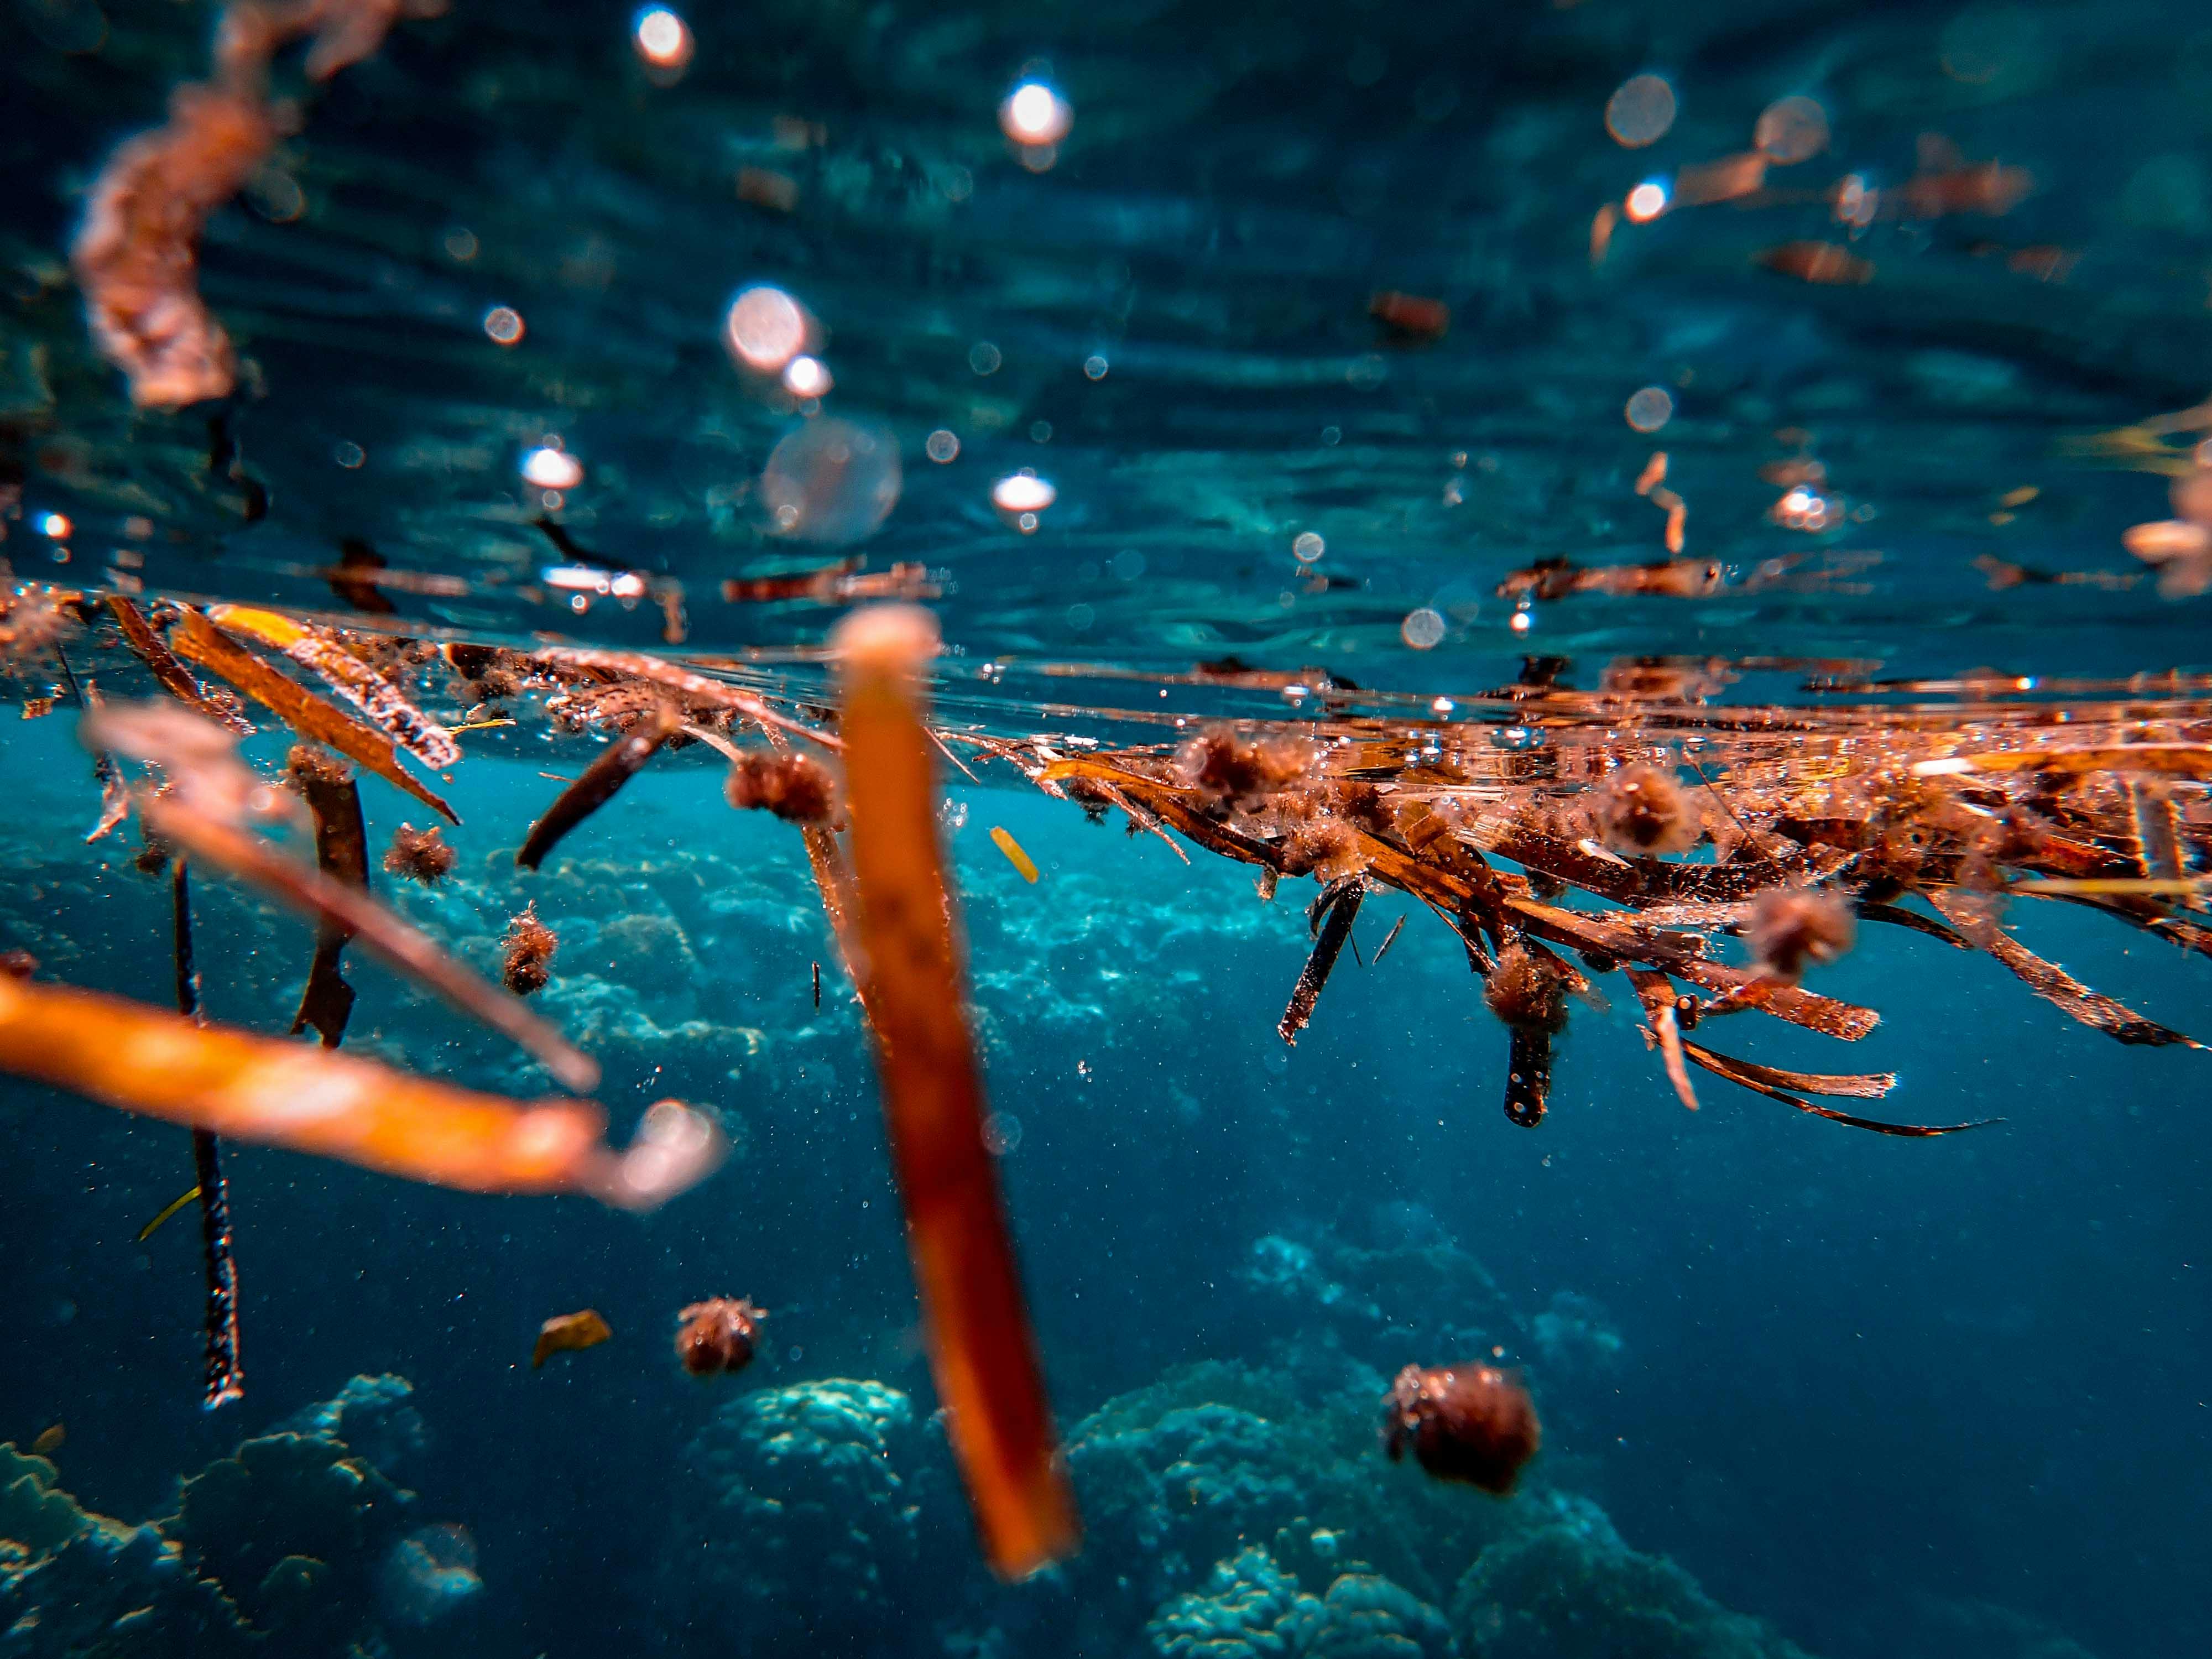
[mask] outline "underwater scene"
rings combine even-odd
[[[2212,12],[2147,0],[1678,0],[623,3],[600,0],[7,0],[0,16],[0,1659],[499,1659],[837,1654],[1019,1659],[2168,1659],[2205,1654],[2212,1445]]]

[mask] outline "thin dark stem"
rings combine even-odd
[[[240,1356],[237,1279],[227,1190],[218,1138],[209,1131],[195,1129],[192,1135],[207,1286],[204,1321],[204,1406],[210,1410],[243,1399],[243,1373]],[[179,1012],[198,1022],[201,1019],[200,983],[194,961],[186,861],[179,855],[173,863],[172,878],[177,1000]]]

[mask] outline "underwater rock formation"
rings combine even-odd
[[[1672,1560],[1629,1549],[1601,1509],[1586,1499],[1553,1494],[1548,1516],[1486,1549],[1461,1580],[1452,1602],[1451,1625],[1464,1659],[1805,1659],[1802,1651],[1762,1621],[1722,1608]]]
[[[1151,1606],[1193,1586],[1211,1566],[1257,1540],[1315,1593],[1344,1573],[1376,1572],[1437,1601],[1484,1542],[1502,1534],[1506,1510],[1476,1492],[1432,1488],[1413,1469],[1395,1470],[1384,1462],[1376,1437],[1371,1396],[1350,1398],[1322,1409],[1302,1404],[1282,1379],[1235,1365],[1206,1364],[1173,1371],[1158,1383],[1110,1401],[1070,1431],[1068,1456],[1091,1542],[1072,1571],[1100,1578],[1095,1595]]]
[[[120,1659],[167,1653],[189,1653],[223,1659],[251,1650],[250,1633],[218,1585],[191,1571],[179,1547],[151,1525],[133,1526],[88,1512],[56,1485],[57,1468],[46,1458],[19,1454],[12,1444],[0,1444],[0,1651],[25,1659],[54,1659],[94,1653]]]
[[[402,1458],[422,1446],[423,1431],[404,1378],[356,1376],[335,1399],[311,1407],[181,1483],[176,1513],[137,1527],[87,1512],[56,1485],[55,1465],[0,1444],[0,1651],[32,1659],[96,1655],[101,1659],[281,1653],[311,1659],[392,1650],[382,1618],[427,1625],[465,1602],[476,1589],[471,1546],[465,1589],[449,1577],[437,1597],[395,1601],[389,1591],[415,1497],[393,1485],[364,1454],[365,1448]],[[425,1528],[411,1535],[460,1534],[459,1528]]]
[[[1146,1636],[1160,1659],[1437,1659],[1452,1652],[1450,1635],[1440,1613],[1389,1581],[1371,1574],[1339,1576],[1320,1597],[1303,1591],[1262,1547],[1252,1547],[1217,1565],[1203,1592],[1179,1595],[1161,1606],[1146,1628]]]
[[[778,1651],[780,1644],[862,1644],[883,1639],[911,1618],[927,1533],[966,1544],[946,1513],[925,1529],[923,1514],[934,1498],[945,1454],[921,1426],[908,1395],[877,1382],[830,1378],[753,1392],[727,1403],[702,1427],[684,1454],[691,1476],[682,1498],[670,1560],[679,1580],[671,1589],[687,1616],[680,1644],[698,1652]]]
[[[1370,1249],[1349,1243],[1325,1231],[1301,1238],[1271,1233],[1255,1241],[1240,1277],[1251,1288],[1297,1306],[1300,1339],[1333,1343],[1371,1375],[1345,1377],[1345,1386],[1364,1386],[1371,1376],[1376,1389],[1409,1359],[1425,1352],[1485,1353],[1495,1344],[1517,1350],[1524,1346],[1525,1324],[1480,1261],[1443,1238]]]

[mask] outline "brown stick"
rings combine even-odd
[[[1004,1578],[1018,1578],[1075,1551],[1080,1534],[1021,1290],[996,1172],[984,1139],[985,1097],[963,1007],[945,873],[936,833],[933,750],[922,720],[920,678],[937,650],[936,624],[925,612],[890,605],[854,613],[835,633],[843,683],[842,720],[857,904],[855,933],[866,1009],[877,1039],[883,1096],[937,1388],[948,1412],[948,1431],[992,1567]]]

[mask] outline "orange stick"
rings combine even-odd
[[[950,900],[936,832],[934,758],[922,717],[920,677],[937,651],[937,626],[927,612],[899,605],[856,611],[832,635],[842,666],[848,805],[857,896],[856,939],[864,1004],[876,1034],[882,1091],[934,1376],[988,1561],[1003,1578],[1019,1578],[1077,1549],[1080,1534],[1018,1276],[1002,1198],[983,1133],[984,1096],[963,1002]]]
[[[231,1137],[332,1158],[421,1182],[479,1192],[584,1192],[626,1207],[645,1207],[701,1176],[717,1161],[721,1144],[703,1120],[670,1102],[653,1109],[631,1152],[618,1155],[599,1141],[605,1114],[591,1102],[554,1101],[525,1104],[445,1085],[353,1056],[197,1021],[133,1001],[73,988],[0,977],[0,1071],[53,1085],[112,1106]]]

